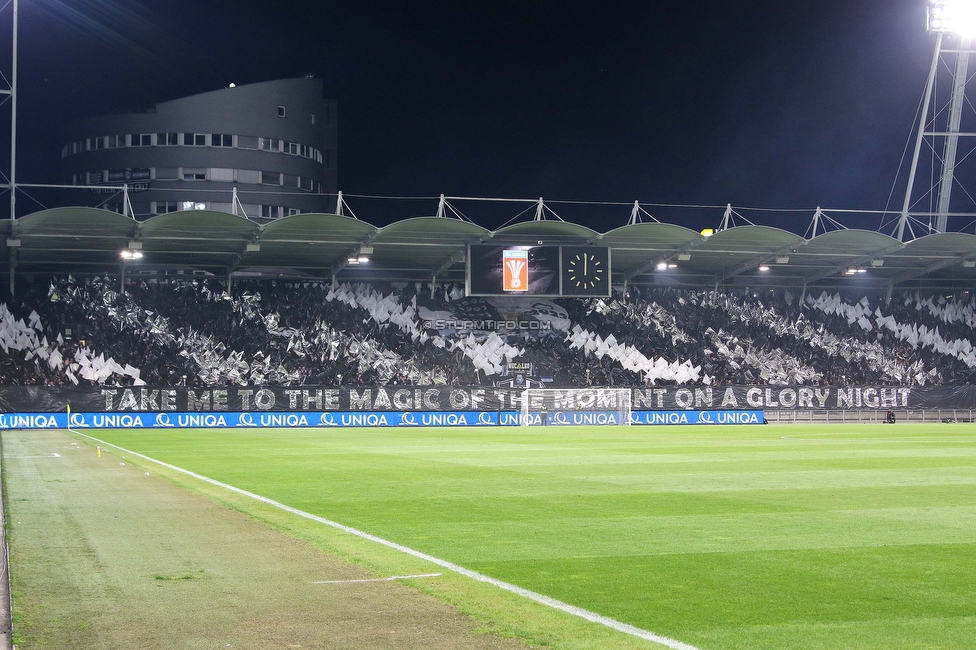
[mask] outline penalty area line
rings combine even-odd
[[[654,642],[674,650],[701,650],[695,646],[633,626],[530,590],[488,576],[453,563],[351,527],[287,505],[255,493],[250,492],[191,471],[116,445],[69,427],[71,432],[103,445],[184,474],[214,486],[236,493],[298,516],[376,543],[439,566],[450,571],[509,592],[551,608],[634,637]]]

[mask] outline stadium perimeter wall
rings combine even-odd
[[[0,388],[0,428],[87,428],[377,426],[484,426],[521,424],[521,390],[500,388],[428,386],[400,387],[227,387],[202,389],[162,387],[89,387],[65,388],[24,386]],[[900,421],[971,421],[976,407],[976,388],[968,386],[900,387],[882,386],[812,387],[803,386],[675,386],[632,389],[630,424],[742,424],[772,422],[879,422],[888,410],[894,411]],[[623,424],[621,414],[599,389],[565,390],[552,413],[528,413],[528,423],[559,425]]]
[[[358,387],[296,386],[264,386],[196,388],[170,387],[72,387],[0,386],[0,413],[33,412],[64,412],[67,408],[76,413],[201,412],[373,412],[491,412],[520,410],[521,389],[481,387],[415,386]],[[976,409],[976,386],[677,386],[632,388],[632,411],[757,410],[785,412],[864,411],[954,409]],[[566,390],[566,409],[587,408],[592,405],[586,389]]]

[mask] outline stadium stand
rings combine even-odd
[[[45,285],[37,284],[0,304],[0,382],[4,385],[145,385],[168,386],[261,385],[491,385],[501,378],[503,367],[512,361],[529,362],[556,387],[700,384],[836,385],[907,385],[966,384],[973,380],[976,356],[971,340],[976,324],[976,310],[970,298],[903,294],[889,301],[824,293],[799,298],[788,291],[721,293],[671,289],[631,290],[626,297],[538,300],[466,298],[458,286],[431,287],[417,283],[338,285],[276,281],[237,282],[229,294],[219,282],[180,279],[131,282],[124,295],[107,279],[74,280],[65,276]]]

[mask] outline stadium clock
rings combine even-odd
[[[610,274],[609,251],[606,247],[578,246],[563,246],[562,251],[562,295],[569,296],[607,296],[610,292]]]

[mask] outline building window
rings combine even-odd
[[[293,216],[291,215],[301,214],[301,210],[296,208],[287,208],[286,211],[287,216]]]
[[[274,219],[280,217],[279,206],[265,205],[261,205],[261,217]]]
[[[261,171],[261,184],[280,185],[281,183],[281,176],[279,172],[275,172]]]
[[[264,138],[260,138],[260,149],[268,151],[272,151],[276,152],[281,150],[281,141],[277,139]]]
[[[207,142],[207,138],[206,134],[184,133],[183,140],[183,144],[186,146],[206,146]]]
[[[254,136],[237,135],[237,147],[244,149],[259,149],[259,137]]]
[[[229,134],[212,134],[211,137],[212,146],[219,147],[233,147],[233,136]]]
[[[202,180],[206,180],[207,176],[205,169],[194,169],[184,168],[182,174],[182,179],[190,181]]]
[[[278,106],[277,114],[279,118],[285,118],[286,116],[286,108],[283,104]]]
[[[178,133],[157,133],[157,146],[174,146],[179,145],[179,138]]]
[[[158,214],[162,214],[174,212],[178,211],[178,201],[159,201],[155,203],[154,213]]]
[[[297,143],[284,141],[286,142],[283,142],[282,151],[289,154],[297,155],[299,151],[299,146]]]

